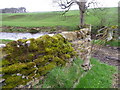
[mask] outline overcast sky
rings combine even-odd
[[[61,9],[59,7],[58,9],[56,5],[51,2],[54,0],[1,0],[0,5],[0,9],[4,8],[8,8],[15,7],[15,8],[22,7],[26,7],[27,11],[31,12],[40,11],[56,11]],[[105,7],[117,7],[118,5],[118,3],[120,0],[97,0],[99,3],[100,1],[104,8]],[[79,8],[75,5],[70,9],[77,9]]]

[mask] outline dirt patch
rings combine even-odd
[[[94,57],[100,60],[100,61],[110,65],[117,66],[118,68],[120,61],[118,57],[120,54],[118,53],[120,49],[120,47],[115,47],[105,46],[103,47],[99,48],[101,49],[97,48],[96,48],[94,53],[91,55]]]

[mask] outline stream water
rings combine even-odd
[[[37,38],[44,35],[48,34],[49,36],[53,36],[55,34],[42,33],[30,34],[32,33],[12,33],[4,32],[0,32],[0,39],[7,39],[12,40],[25,39],[33,38]],[[0,44],[0,48],[5,46],[5,44]]]
[[[10,33],[4,32],[0,32],[0,39],[7,39],[12,40],[25,39],[33,38],[37,38],[43,35],[47,34],[51,36],[54,34],[42,33],[38,33],[34,34],[28,33]]]

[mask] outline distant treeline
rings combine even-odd
[[[21,7],[19,8],[8,8],[0,9],[0,13],[26,13],[26,8],[25,7]]]

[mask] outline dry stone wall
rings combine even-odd
[[[19,39],[19,40],[8,43],[3,49],[3,51],[7,54],[3,59],[1,69],[2,67],[2,72],[0,72],[2,74],[3,78],[2,80],[3,88],[16,88],[14,87],[21,88],[30,88],[36,84],[39,83],[40,80],[43,79],[43,75],[48,74],[46,73],[57,66],[65,66],[66,64],[67,63],[72,62],[73,58],[74,58],[77,56],[84,60],[83,66],[85,70],[91,69],[90,68],[91,49],[91,29],[89,26],[88,28],[80,29],[79,31],[69,32],[63,32],[59,34],[56,34],[53,36],[52,37],[48,35],[43,36],[36,39],[33,38],[29,39]]]
[[[90,63],[91,53],[92,44],[91,43],[91,26],[87,26],[89,27],[78,30],[80,31],[68,32],[63,32],[61,33],[64,37],[65,38],[72,43],[75,50],[76,52],[77,50],[77,54],[82,60],[83,58],[84,62],[82,66],[83,66],[84,70],[89,70],[91,67]]]

